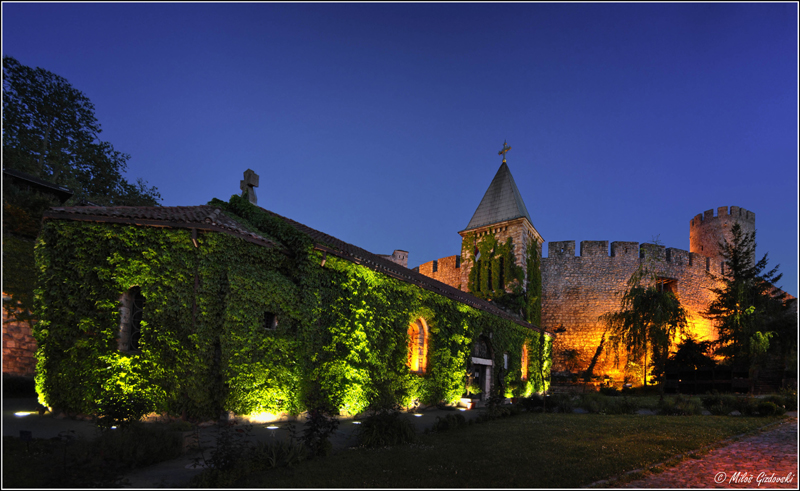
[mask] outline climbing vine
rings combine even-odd
[[[465,236],[462,247],[462,255],[471,267],[468,282],[468,290],[477,297],[491,301],[513,314],[521,316],[526,321],[538,326],[541,322],[541,257],[538,246],[526,247],[525,256],[526,270],[517,265],[512,237],[507,238],[504,243],[499,242],[494,234],[490,232],[478,238],[475,233]]]
[[[92,413],[108,398],[134,395],[152,410],[194,418],[214,417],[224,410],[244,414],[287,411],[295,414],[308,409],[312,397],[341,412],[357,413],[376,405],[454,402],[464,393],[466,369],[472,345],[479,335],[492,336],[495,375],[513,396],[544,390],[549,376],[549,360],[536,356],[539,343],[550,343],[547,337],[517,324],[328,254],[324,266],[311,238],[281,219],[235,196],[228,203],[216,199],[210,203],[245,226],[280,245],[271,249],[222,233],[198,231],[196,248],[190,230],[55,220],[46,220],[35,250],[40,277],[36,292],[37,388],[41,403],[71,412]],[[138,352],[122,352],[118,344],[121,296],[138,286],[145,299]],[[415,374],[407,367],[408,325],[423,317],[430,331],[425,374]],[[522,346],[528,343],[528,380],[522,380]],[[503,353],[510,353],[508,369],[503,369]],[[519,279],[510,261],[508,278]]]

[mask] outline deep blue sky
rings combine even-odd
[[[164,205],[194,205],[238,193],[243,171],[249,167],[260,174],[259,205],[376,253],[410,250],[410,266],[460,252],[460,237],[502,160],[497,154],[506,139],[512,148],[507,160],[536,227],[547,241],[575,240],[650,241],[656,235],[665,246],[689,249],[689,219],[709,208],[736,205],[756,212],[758,255],[769,252],[772,266],[780,262],[784,289],[797,296],[798,212],[798,6],[794,4],[3,4],[3,54],[63,76],[92,100],[106,140],[130,156],[128,178],[142,177],[161,191]]]

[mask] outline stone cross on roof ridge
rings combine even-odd
[[[507,163],[503,162],[487,190],[472,218],[464,231],[473,229],[517,218],[525,217],[532,224],[533,223],[518,189],[508,167]]]
[[[253,170],[248,168],[244,173],[244,179],[240,181],[240,188],[242,191],[241,197],[247,197],[250,203],[257,205],[257,199],[254,187],[259,187],[259,177]]]

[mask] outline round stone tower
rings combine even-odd
[[[719,244],[724,239],[730,242],[732,240],[731,229],[734,223],[738,223],[744,233],[748,234],[755,231],[755,213],[736,206],[718,208],[716,217],[713,209],[707,211],[694,217],[690,222],[690,252],[697,253],[710,258],[709,271],[720,275],[723,260],[720,251]]]

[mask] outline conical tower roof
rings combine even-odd
[[[518,218],[525,217],[532,226],[532,221],[518,189],[505,161],[501,165],[469,223],[464,231]]]

